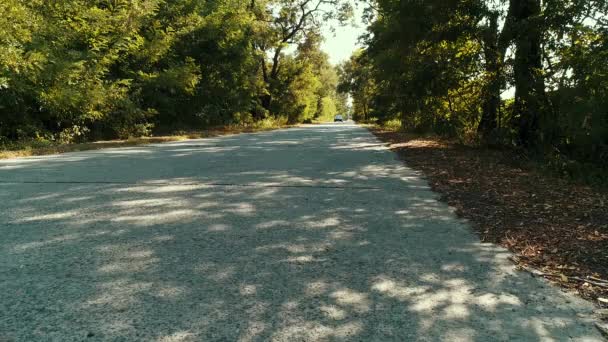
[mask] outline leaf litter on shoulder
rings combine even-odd
[[[409,134],[372,129],[375,135],[390,146],[409,166],[424,173],[435,191],[441,194],[443,200],[457,209],[458,215],[469,220],[483,241],[499,244],[508,248],[517,255],[514,259],[522,268],[537,270],[537,275],[576,291],[582,296],[593,300],[601,306],[608,307],[608,303],[602,304],[601,300],[608,297],[608,196],[606,192],[547,175],[527,165],[511,152],[461,146],[438,138],[416,138]]]

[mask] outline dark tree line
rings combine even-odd
[[[341,66],[340,91],[352,94],[354,101],[354,114],[358,119],[378,121],[382,123],[398,120],[402,128],[410,130],[431,131],[489,144],[516,146],[565,158],[587,163],[608,165],[608,3],[604,0],[433,0],[378,0],[365,2],[369,33],[363,38],[366,47]]]

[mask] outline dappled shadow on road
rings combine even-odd
[[[178,181],[183,178],[188,181],[243,184],[265,182],[296,185],[338,184],[355,181],[361,186],[375,186],[378,181],[383,182],[387,179],[380,179],[378,172],[390,173],[395,179],[398,173],[416,175],[413,171],[407,170],[397,163],[387,166],[384,162],[385,148],[375,140],[370,140],[369,133],[363,130],[353,131],[343,127],[329,127],[317,128],[309,127],[288,130],[195,140],[129,148],[121,148],[75,153],[46,157],[34,157],[0,161],[0,181],[19,182],[116,182],[121,183]],[[359,184],[366,178],[370,181]]]
[[[207,163],[220,167],[227,154],[236,154],[237,165],[228,165],[220,172],[189,176],[189,169],[166,179],[159,172],[123,183],[93,184],[56,183],[38,184],[0,183],[2,215],[0,219],[0,274],[6,275],[0,283],[0,336],[19,340],[58,339],[190,341],[195,340],[249,341],[338,340],[445,340],[454,341],[595,339],[594,331],[579,321],[573,310],[582,304],[511,268],[505,250],[478,242],[447,206],[440,203],[416,174],[393,161],[364,130],[337,128],[306,128],[296,135],[287,131],[246,136],[246,145],[235,136],[213,140],[225,149],[192,147],[193,142],[150,148],[136,159],[148,168],[148,158],[169,162],[179,154],[192,153],[186,165]],[[86,155],[85,160],[34,166],[43,170],[39,175],[24,165],[18,170],[51,180],[53,175],[78,175],[105,162]],[[281,156],[273,163],[265,153]],[[299,146],[290,153],[292,140]],[[128,157],[116,157],[124,164]]]

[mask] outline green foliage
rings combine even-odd
[[[320,121],[332,121],[335,116],[338,112],[337,107],[335,101],[332,97],[322,97],[320,103],[318,110],[317,119]]]
[[[45,1],[6,0],[0,3],[0,105],[0,140],[9,141],[44,138],[67,143],[91,139],[150,135],[153,130],[188,129],[247,123],[284,121],[297,122],[316,116],[323,98],[338,98],[334,90],[336,76],[325,55],[320,52],[319,19],[348,14],[347,6],[328,12],[315,9],[317,2],[301,2],[313,12],[298,18],[301,8],[297,2],[275,0],[251,2],[235,0],[67,0]],[[261,70],[272,63],[274,68],[272,80]],[[290,36],[281,36],[283,25],[290,25]],[[260,100],[270,95],[276,99],[268,104]],[[289,46],[296,47],[296,54],[285,54]]]
[[[366,11],[370,34],[366,36],[364,49],[357,52],[339,68],[340,81],[338,89],[352,97],[355,119],[393,125],[397,119],[402,129],[437,133],[454,137],[468,143],[485,143],[520,147],[545,156],[554,167],[570,174],[597,165],[605,171],[608,164],[608,31],[607,21],[608,1],[509,0],[503,4],[487,0],[454,1],[376,0]],[[501,99],[501,93],[508,91],[516,96]]]

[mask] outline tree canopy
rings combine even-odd
[[[333,115],[345,97],[336,93],[337,75],[326,54],[320,51],[322,23],[329,19],[340,19],[349,15],[349,6],[333,0],[254,0],[250,1],[226,0],[7,0],[0,3],[0,112],[0,140],[41,139],[72,141],[148,134],[153,130],[196,128],[271,119],[283,122],[298,122],[316,117]]]
[[[404,129],[434,132],[458,137],[464,140],[499,145],[514,146],[576,159],[583,162],[608,164],[608,105],[606,93],[608,86],[608,3],[604,0],[503,0],[424,0],[365,0],[368,34],[363,38],[365,47],[340,66],[340,90],[353,96],[355,117],[360,120],[375,120],[379,123],[398,119]]]

